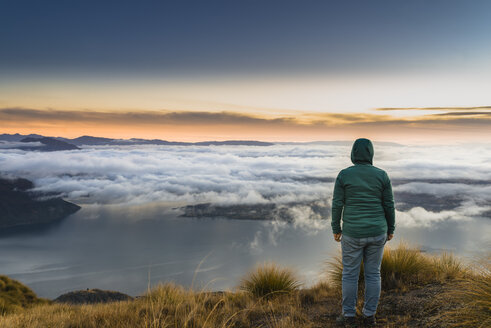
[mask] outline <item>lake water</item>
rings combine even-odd
[[[205,287],[216,290],[231,289],[237,286],[241,277],[257,263],[269,260],[296,269],[307,286],[320,278],[325,267],[324,263],[339,251],[340,245],[332,240],[328,221],[314,229],[276,222],[218,219],[197,219],[178,217],[166,207],[155,204],[142,206],[85,206],[78,212],[57,225],[45,230],[19,233],[7,236],[0,236],[0,266],[2,273],[27,284],[41,297],[54,298],[68,291],[90,288],[117,290],[134,296],[143,294],[150,285],[172,281],[189,287],[192,283],[198,288]],[[444,221],[427,228],[399,228],[393,241],[388,244],[394,244],[403,239],[432,252],[447,249],[467,258],[478,255],[490,245],[491,225],[488,218],[474,218],[470,221]]]

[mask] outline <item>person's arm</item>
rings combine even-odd
[[[341,177],[341,173],[339,173],[336,179],[334,189],[332,203],[332,220],[331,224],[333,233],[336,241],[340,241],[341,232],[342,232],[340,223],[343,209],[345,202],[345,197],[344,188]]]
[[[386,172],[385,174],[385,186],[384,186],[382,203],[384,210],[388,228],[387,235],[394,235],[395,225],[395,212],[394,201],[391,182]]]

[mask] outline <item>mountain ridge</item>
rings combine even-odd
[[[51,139],[75,146],[95,146],[112,145],[116,146],[133,145],[175,145],[188,146],[233,145],[264,146],[270,146],[275,144],[275,143],[252,140],[236,140],[214,141],[186,142],[170,141],[159,139],[143,139],[139,138],[121,139],[110,138],[85,135],[73,139],[61,137],[48,137],[34,134],[26,135],[17,134],[0,134],[0,141],[15,142],[20,142],[27,139],[25,142],[31,142],[38,141],[43,142],[42,139],[46,142]]]
[[[270,142],[255,140],[231,140],[219,141],[215,140],[191,142],[175,141],[171,141],[159,139],[150,139],[138,138],[120,139],[85,135],[76,138],[54,137],[48,137],[78,146],[116,145],[114,146],[131,145],[175,145],[186,146],[235,145],[260,146],[285,145],[328,145],[351,146],[353,142],[352,140],[335,140],[296,142]],[[17,133],[15,134],[0,134],[0,141],[19,141],[23,138],[29,137],[34,138],[47,138],[44,136],[35,134],[23,135]],[[393,142],[375,141],[376,144],[390,146],[404,146],[401,144]]]

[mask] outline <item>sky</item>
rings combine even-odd
[[[37,133],[45,135],[71,137],[90,135],[118,138],[156,138],[180,141],[222,140],[237,139],[278,141],[346,140],[362,136],[382,141],[425,143],[429,142],[482,141],[488,138],[491,119],[491,1],[270,1],[266,0],[190,1],[6,1],[0,2],[0,133]]]

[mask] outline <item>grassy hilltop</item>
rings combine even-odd
[[[26,286],[15,280],[11,279],[6,276],[0,276],[0,316],[4,316],[11,313],[19,312],[24,309],[32,307],[36,305],[47,304],[50,302],[44,299],[38,298],[32,290]]]
[[[112,303],[79,305],[57,304],[39,299],[26,287],[3,276],[0,281],[0,327],[180,327],[269,327],[273,328],[300,327],[331,327],[340,311],[341,293],[340,288],[341,266],[339,256],[326,264],[326,279],[311,288],[301,288],[301,284],[293,271],[271,264],[261,265],[245,275],[236,291],[216,292],[186,288],[170,283],[159,285],[137,299]],[[377,327],[489,327],[491,323],[491,264],[490,257],[471,269],[449,254],[431,256],[401,244],[394,248],[386,247],[382,265],[383,288],[377,316]],[[359,299],[358,312],[362,306],[362,298]],[[361,280],[360,293],[364,285]],[[15,293],[10,286],[15,286]]]

